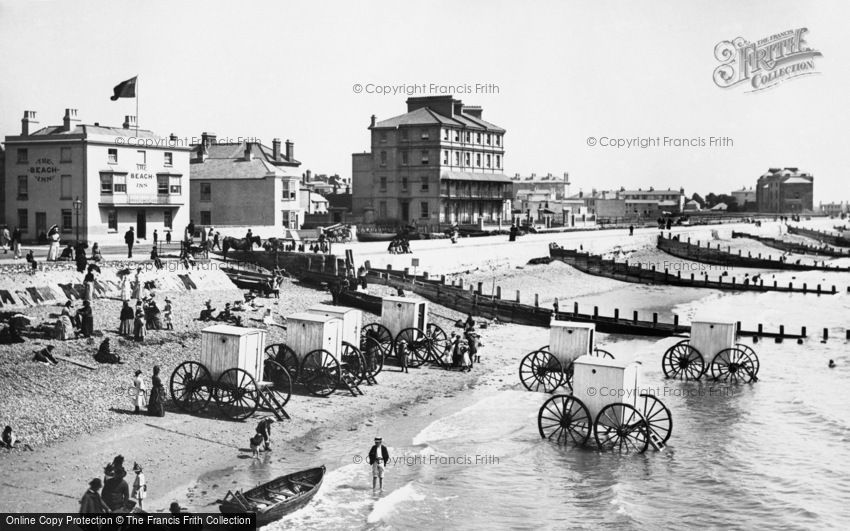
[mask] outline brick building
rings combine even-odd
[[[802,172],[797,168],[770,168],[767,173],[758,178],[756,189],[756,199],[758,211],[762,213],[799,213],[813,210],[813,176],[808,173]]]

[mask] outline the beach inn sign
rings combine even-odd
[[[808,29],[800,28],[786,31],[752,42],[741,37],[728,41],[723,41],[717,44],[714,51],[715,58],[722,63],[715,68],[713,77],[716,85],[722,88],[730,88],[746,83],[752,88],[748,92],[763,90],[774,87],[782,82],[804,76],[818,73],[815,66],[815,58],[823,56],[820,52],[809,47],[805,39]]]

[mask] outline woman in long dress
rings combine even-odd
[[[129,273],[123,276],[121,282],[120,286],[121,298],[123,302],[129,302],[131,298],[132,294],[131,282],[129,279]]]
[[[135,317],[133,333],[135,341],[140,342],[144,342],[146,334],[146,325],[144,313],[141,307],[137,307],[135,313]]]
[[[133,310],[129,305],[128,301],[124,301],[120,314],[120,321],[119,332],[122,336],[127,337],[131,336],[133,334],[134,314]]]
[[[50,243],[47,259],[49,261],[54,261],[58,260],[60,253],[59,246],[60,248],[60,237],[59,230],[58,226],[54,224],[48,232],[47,236]]]
[[[138,300],[142,298],[141,293],[142,295],[142,287],[143,289],[142,283],[140,277],[141,268],[138,268],[135,275],[135,280],[132,287],[132,298]]]
[[[94,281],[95,279],[93,270],[92,272],[90,269],[84,278],[84,300],[88,301],[92,301],[94,298]]]
[[[87,338],[93,336],[93,311],[89,301],[87,300],[83,301],[83,306],[78,312],[80,320],[82,335]]]
[[[145,402],[146,396],[146,388],[144,380],[142,377],[142,371],[137,369],[133,382],[135,393],[134,401],[135,411],[136,415],[141,413],[141,408],[146,406]]]
[[[153,370],[151,391],[148,406],[148,415],[163,417],[165,413],[164,406],[165,390],[159,376],[160,369],[159,366],[154,366]]]

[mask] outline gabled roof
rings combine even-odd
[[[245,159],[245,142],[234,144],[212,144],[207,147],[207,157],[202,161],[194,157],[190,162],[190,179],[195,180],[248,179],[262,179],[272,177],[299,177],[286,171],[287,168],[278,167],[267,160],[259,145],[252,143],[251,148],[252,160]],[[194,146],[196,152],[200,149],[200,145]]]
[[[390,128],[396,128],[401,126],[444,125],[454,127],[458,127],[482,131],[488,131],[504,133],[504,129],[498,126],[475,117],[463,113],[454,115],[450,117],[442,115],[427,107],[422,107],[410,112],[387,119],[376,123],[373,129]]]

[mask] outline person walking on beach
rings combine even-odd
[[[50,244],[47,257],[47,261],[55,261],[58,259],[60,252],[59,248],[60,246],[60,232],[58,226],[54,224],[49,230],[47,236]]]
[[[165,413],[164,409],[165,389],[159,376],[160,368],[157,364],[153,369],[151,391],[148,406],[148,416],[155,416],[164,417]]]
[[[164,307],[162,313],[163,324],[164,324],[166,330],[174,330],[172,319],[172,303],[170,299],[166,297]]]
[[[135,499],[137,502],[137,507],[141,510],[143,510],[143,501],[146,497],[147,493],[147,489],[146,480],[142,468],[139,464],[134,462],[133,470],[136,475],[133,486],[131,498]]]
[[[14,258],[17,259],[21,258],[21,254],[22,234],[20,228],[16,227],[13,231],[11,237],[11,243],[13,248],[14,254]]]
[[[137,306],[135,310],[133,332],[134,340],[138,342],[144,342],[146,335],[146,322],[144,312],[139,302]]]
[[[633,236],[634,232],[634,227],[635,226],[631,225],[629,227],[629,236]]]
[[[169,231],[166,231],[166,244],[171,244],[172,238],[170,229]]]
[[[89,514],[106,513],[110,512],[110,509],[103,500],[99,492],[103,485],[101,479],[95,478],[89,482],[89,488],[84,494],[80,501],[80,514]]]
[[[125,300],[121,309],[119,319],[120,319],[119,334],[124,337],[128,337],[133,335],[134,313],[133,309],[130,307],[129,302]]]
[[[141,268],[142,267],[138,267],[135,274],[135,279],[132,285],[132,291],[131,298],[139,301],[142,297],[142,290],[143,286],[140,278]]]
[[[381,437],[376,437],[374,440],[374,444],[368,454],[368,463],[372,466],[373,482],[373,491],[378,487],[382,492],[383,488],[384,469],[389,459],[389,454],[387,448],[383,446]]]
[[[84,278],[84,294],[83,298],[87,301],[92,301],[94,298],[94,286],[95,278],[93,270],[90,267],[87,273]]]
[[[118,511],[123,509],[130,498],[129,486],[124,479],[126,476],[126,471],[123,467],[123,457],[120,467],[114,463],[108,465],[104,471],[106,479],[103,484],[102,499],[112,512]]]
[[[271,451],[270,444],[271,430],[271,426],[274,422],[274,420],[270,418],[266,418],[259,422],[256,429],[256,433],[262,437],[262,442],[264,447],[264,451],[268,452]]]
[[[515,242],[518,233],[518,229],[516,225],[516,223],[512,223],[512,224],[509,231],[509,241],[511,242]]]
[[[75,260],[78,273],[83,273],[86,269],[87,263],[87,259],[85,250],[88,245],[81,242],[78,242],[75,247]]]
[[[156,229],[155,229],[153,233],[153,245],[156,246],[158,242],[158,233]]]
[[[0,247],[3,247],[4,254],[8,254],[8,246],[10,246],[11,240],[11,235],[7,226],[4,226],[0,232]]]
[[[145,402],[146,396],[146,388],[141,370],[135,370],[133,382],[135,395],[134,398],[135,414],[141,414],[141,408],[146,406]]]
[[[132,258],[132,252],[133,246],[135,242],[135,237],[134,228],[131,226],[124,236],[124,240],[128,248],[128,258]]]
[[[220,243],[220,234],[217,230],[214,234],[213,239],[212,250],[216,249],[221,250]]]

